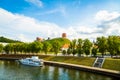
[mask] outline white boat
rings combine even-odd
[[[43,60],[38,58],[37,56],[33,56],[30,58],[21,59],[19,60],[21,64],[33,66],[43,66]]]

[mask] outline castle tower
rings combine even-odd
[[[62,38],[66,38],[67,37],[66,33],[62,33]]]
[[[36,41],[40,41],[41,43],[42,39],[43,38],[38,37],[37,36]]]

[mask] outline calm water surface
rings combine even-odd
[[[59,67],[50,66],[46,66],[46,65],[42,67],[38,67],[26,66],[18,63],[14,61],[0,61],[0,80],[118,80],[116,79],[110,78],[109,76],[105,76],[92,73],[85,72],[81,71],[68,69]]]

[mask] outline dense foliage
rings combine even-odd
[[[0,51],[1,53],[3,49],[3,45],[1,44],[0,44]]]
[[[52,45],[53,51],[55,54],[56,55],[57,55],[60,49],[60,42],[56,40],[55,40]]]
[[[0,37],[0,42],[11,43],[13,43],[20,42],[20,41],[9,39],[4,37]]]
[[[92,48],[92,43],[87,39],[84,40],[83,49],[85,54],[88,55],[90,54],[91,46]]]
[[[43,50],[46,55],[47,55],[47,53],[52,49],[52,45],[48,42],[46,41],[44,42],[43,43]]]
[[[97,41],[96,43],[99,49],[99,51],[102,55],[103,57],[104,55],[107,50],[108,44],[110,43],[107,43],[107,38],[106,38],[102,36],[103,37],[99,37],[98,36]]]

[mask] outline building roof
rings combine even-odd
[[[65,44],[61,47],[64,48],[69,48],[69,44]]]

